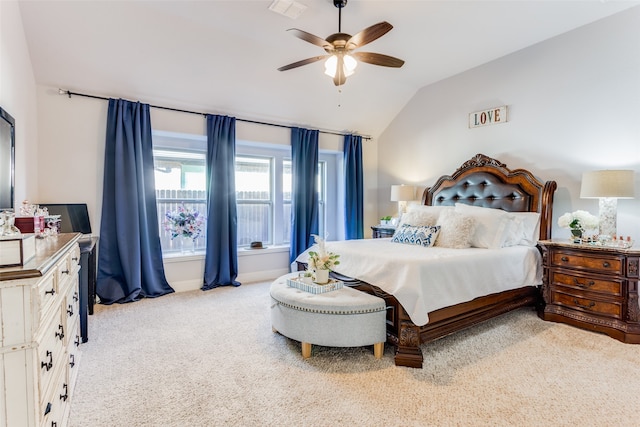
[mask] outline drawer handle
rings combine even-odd
[[[69,317],[73,316],[74,312],[73,311],[73,307],[70,303],[68,306],[68,308],[67,312]]]
[[[60,394],[60,400],[65,401],[67,400],[68,396],[68,386],[65,382],[65,384],[63,384],[64,394]]]
[[[563,256],[562,258],[561,256],[561,261],[566,262],[570,261],[569,260],[569,258],[565,256]]]
[[[602,265],[604,265],[602,266],[606,268],[610,267],[610,263],[605,261]]]
[[[574,298],[573,302],[576,306],[585,309],[589,309],[593,308],[596,304],[594,301],[591,301],[588,306],[580,304],[578,300]]]
[[[69,364],[72,369],[75,365],[75,356],[74,354],[70,354],[70,362]]]
[[[579,287],[585,289],[587,289],[594,285],[595,283],[594,281],[590,281],[585,284],[580,282],[576,279],[574,277],[574,284]]]
[[[57,337],[61,340],[64,338],[64,329],[63,325],[59,325],[59,329],[58,327],[59,332],[56,332],[55,335]]]
[[[79,299],[78,292],[74,292],[73,299],[73,300],[77,302]]]
[[[52,286],[51,290],[47,291],[45,291],[45,294],[55,295],[55,290]]]
[[[78,257],[75,257],[75,256],[71,258],[73,261],[78,261]]]
[[[52,368],[53,364],[52,359],[52,352],[48,351],[47,350],[46,355],[49,359],[49,361],[47,362],[41,362],[41,368],[46,368],[47,372],[48,371]]]
[[[74,345],[77,347],[79,347],[80,343],[80,338],[77,334],[76,336],[76,340],[75,338]]]
[[[62,270],[61,273],[64,274],[69,274],[70,270],[66,269],[68,270]]]

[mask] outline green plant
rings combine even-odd
[[[392,219],[392,217],[390,216],[385,216],[381,218],[381,220],[388,221]]]

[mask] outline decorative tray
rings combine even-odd
[[[343,282],[335,279],[331,279],[325,284],[319,284],[312,282],[311,283],[305,282],[300,278],[295,278],[287,279],[287,285],[307,292],[315,294],[319,294],[337,290],[343,288]]]

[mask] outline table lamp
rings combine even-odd
[[[597,170],[583,173],[580,198],[599,198],[599,233],[601,237],[612,237],[616,236],[617,216],[617,199],[622,198],[629,199],[634,197],[634,170]]]
[[[415,200],[415,187],[410,185],[406,185],[391,185],[391,195],[390,200],[398,202],[398,219],[402,218],[402,214],[406,211],[407,201]]]

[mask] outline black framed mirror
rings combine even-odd
[[[15,174],[15,119],[10,115],[0,106],[0,209],[14,208]]]

